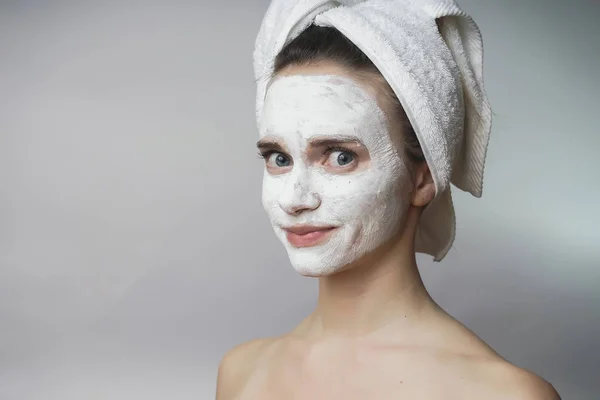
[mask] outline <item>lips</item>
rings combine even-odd
[[[299,248],[315,246],[324,242],[328,239],[331,234],[338,227],[332,226],[299,225],[281,228],[286,232],[286,236],[290,244],[295,247]]]

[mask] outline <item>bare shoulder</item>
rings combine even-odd
[[[461,374],[459,376],[453,375],[460,381],[467,383],[464,388],[466,397],[481,398],[493,400],[561,400],[559,395],[550,383],[528,370],[515,366],[502,357],[485,342],[474,333],[459,322],[453,319],[444,331],[451,339],[455,349],[460,349],[458,358],[460,361],[453,365],[455,373]]]
[[[261,338],[248,341],[240,344],[227,351],[221,360],[218,368],[216,400],[226,400],[234,398],[237,393],[241,390],[252,372],[258,364],[262,355],[279,339],[276,338]]]
[[[559,395],[552,385],[544,379],[529,371],[518,367],[504,360],[495,360],[490,362],[486,362],[477,366],[480,370],[476,374],[481,384],[477,393],[489,399],[534,400],[561,400]]]

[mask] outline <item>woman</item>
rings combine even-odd
[[[260,136],[258,149],[265,162],[262,202],[277,235],[286,248],[292,265],[300,274],[319,278],[319,297],[316,309],[289,334],[244,343],[227,352],[218,369],[217,400],[242,399],[560,399],[550,383],[507,362],[474,334],[439,307],[426,291],[417,268],[415,252],[424,252],[441,261],[454,239],[454,215],[448,182],[480,196],[482,171],[489,130],[489,114],[480,76],[472,61],[477,56],[465,41],[452,41],[452,34],[479,33],[474,26],[443,21],[435,1],[351,1],[332,4],[325,1],[294,2],[282,0],[272,2],[259,35],[255,57],[258,78],[257,111]],[[373,31],[385,36],[387,23],[358,24],[378,13],[392,19],[396,12],[405,37],[424,38],[420,48],[417,40],[402,44],[405,53],[375,43]],[[431,19],[440,38],[439,49],[419,52],[429,44],[427,22]],[[452,2],[441,1],[445,13],[470,21]],[[411,75],[397,75],[395,57],[411,59],[420,66],[410,68],[410,61],[398,61]],[[423,82],[430,82],[426,88],[414,93],[405,78]],[[389,28],[387,43],[401,42],[393,27]],[[426,14],[423,4],[439,13]],[[412,24],[402,19],[414,15]]]

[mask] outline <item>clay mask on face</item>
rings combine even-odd
[[[277,141],[286,150],[268,155],[269,168],[264,169],[262,201],[277,236],[284,245],[294,268],[303,275],[318,276],[332,274],[377,248],[397,233],[409,204],[406,185],[410,182],[403,158],[389,135],[385,114],[371,95],[350,78],[334,75],[292,75],[275,78],[267,92],[259,128],[261,140]],[[349,172],[324,166],[323,160],[310,156],[314,139],[357,140],[368,152],[368,159],[364,168]],[[334,226],[317,245],[300,246],[289,238],[287,228],[300,225]],[[330,158],[337,165],[353,156],[335,150]]]

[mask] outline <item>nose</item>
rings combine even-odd
[[[313,191],[311,191],[307,179],[298,179],[294,181],[290,178],[290,182],[286,186],[280,198],[279,203],[282,210],[291,215],[298,215],[303,212],[317,209],[321,205],[321,200],[319,195]]]

